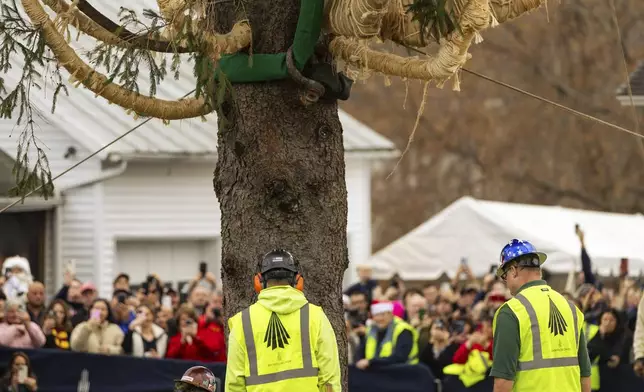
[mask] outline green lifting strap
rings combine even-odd
[[[277,80],[290,78],[286,65],[286,52],[275,54],[253,54],[251,59],[247,53],[238,53],[231,55],[223,55],[219,62],[219,68],[231,83],[245,83]],[[293,44],[293,56],[295,64],[298,70],[302,71],[313,53],[321,31],[324,7],[324,0],[302,0]]]

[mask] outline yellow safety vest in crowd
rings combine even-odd
[[[490,356],[488,352],[482,352],[478,350],[471,350],[466,363],[464,364],[452,364],[447,366],[443,369],[443,373],[447,375],[458,375],[463,385],[467,388],[483,380],[487,377],[488,372],[492,365],[492,361],[490,360]]]
[[[519,321],[520,337],[520,349],[513,389],[514,392],[541,392],[546,391],[569,392],[577,392],[581,390],[580,370],[578,358],[580,324],[584,319],[583,314],[570,302],[547,285],[538,285],[524,289],[512,299],[506,302]],[[496,328],[497,311],[494,321],[494,328]]]
[[[377,333],[378,331],[377,327],[373,325],[369,327],[365,345],[365,358],[368,360],[375,358],[385,358],[391,356],[393,352],[400,334],[406,330],[412,332],[413,342],[412,349],[410,352],[407,363],[410,364],[418,364],[418,333],[410,324],[395,316],[393,320],[388,327],[385,336],[378,347]]]
[[[276,391],[318,391],[318,364],[314,354],[317,349],[317,341],[310,337],[319,335],[315,329],[320,324],[309,320],[317,320],[322,312],[320,307],[307,303],[298,310],[286,315],[278,315],[255,303],[230,320],[230,329],[238,328],[241,322],[247,354],[245,383],[247,392]]]
[[[592,362],[591,371],[591,389],[594,391],[598,391],[600,388],[599,358],[598,357]],[[585,322],[584,329],[587,343],[588,342],[595,337],[599,330],[599,326]]]

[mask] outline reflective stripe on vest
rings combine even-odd
[[[527,298],[521,294],[514,297],[524,306],[528,314],[530,321],[530,326],[532,334],[532,338],[533,360],[525,362],[518,362],[517,370],[522,371],[557,367],[574,366],[578,366],[579,364],[577,355],[573,357],[553,358],[544,359],[543,357],[541,337],[538,319],[534,308]],[[579,344],[579,336],[577,312],[575,306],[569,301],[567,301],[572,311],[574,328],[577,348]]]
[[[252,326],[249,307],[242,311],[241,317],[248,357],[250,374],[246,379],[246,385],[251,386],[291,379],[307,377],[316,377],[318,374],[318,369],[313,367],[312,362],[312,356],[310,344],[309,315],[309,305],[307,302],[300,310],[300,326],[303,367],[298,369],[293,369],[261,375],[258,374],[257,355]]]

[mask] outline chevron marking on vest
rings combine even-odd
[[[549,298],[549,321],[548,326],[551,333],[555,336],[559,335],[563,335],[567,330],[567,324],[563,316],[551,298]]]
[[[264,343],[266,343],[266,347],[274,350],[279,347],[279,348],[283,348],[289,344],[290,335],[287,331],[279,318],[275,312],[273,312],[270,317],[268,325],[264,339]]]

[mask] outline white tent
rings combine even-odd
[[[462,197],[426,222],[373,255],[370,260],[377,278],[387,278],[397,271],[405,280],[427,280],[436,279],[443,273],[453,276],[463,258],[467,258],[468,264],[476,275],[486,274],[492,265],[498,265],[501,248],[513,237],[529,241],[549,256],[543,268],[555,273],[565,273],[573,269],[580,269],[580,243],[575,234],[575,224],[579,224],[586,234],[585,243],[593,264],[593,270],[598,270],[601,274],[618,273],[621,257],[628,257],[630,274],[637,275],[644,270],[644,217],[640,214],[633,215],[598,212],[565,208],[558,206],[542,206],[478,200],[470,197]]]

